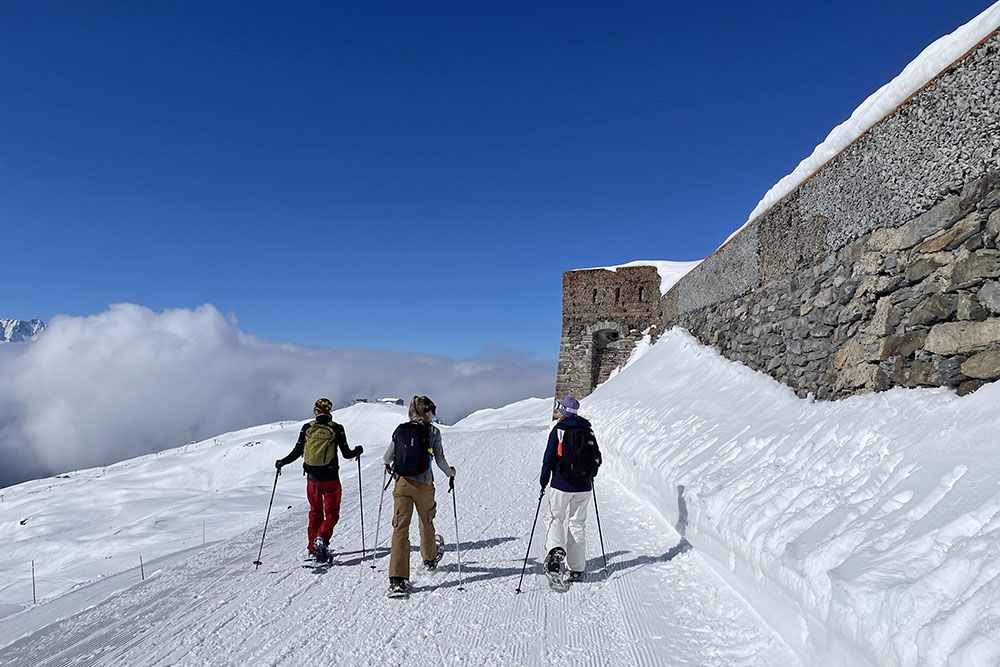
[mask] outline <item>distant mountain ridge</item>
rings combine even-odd
[[[13,342],[27,342],[34,341],[41,332],[45,330],[46,325],[43,321],[36,319],[28,320],[6,319],[0,319],[0,343]]]

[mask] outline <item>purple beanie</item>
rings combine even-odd
[[[580,404],[578,400],[571,396],[567,396],[559,401],[558,408],[559,412],[566,415],[573,415],[577,414],[580,406]]]

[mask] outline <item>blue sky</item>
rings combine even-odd
[[[0,22],[0,318],[94,314],[119,301],[160,309],[210,304],[237,317],[243,330],[270,340],[316,345],[373,347],[464,356],[502,345],[552,360],[558,351],[561,271],[640,259],[697,259],[713,251],[742,221],[768,188],[790,170],[870,93],[897,74],[923,47],[988,7],[986,0],[849,1],[834,3],[470,2],[52,2],[4,3]]]

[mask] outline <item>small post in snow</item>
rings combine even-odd
[[[142,556],[140,554],[139,558],[140,562],[140,568],[141,580],[144,580],[144,568]]]
[[[32,579],[32,583],[33,603],[37,604],[36,586],[35,577],[35,569],[34,560],[32,560],[31,563]]]
[[[206,523],[204,519],[203,521],[203,546],[205,545],[206,541]]]

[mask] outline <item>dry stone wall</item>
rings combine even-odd
[[[958,63],[952,66],[675,285],[662,301],[662,328],[680,325],[730,358],[784,381],[802,395],[835,398],[897,386],[949,386],[964,394],[1000,376],[1000,58],[1000,36],[996,32]]]

